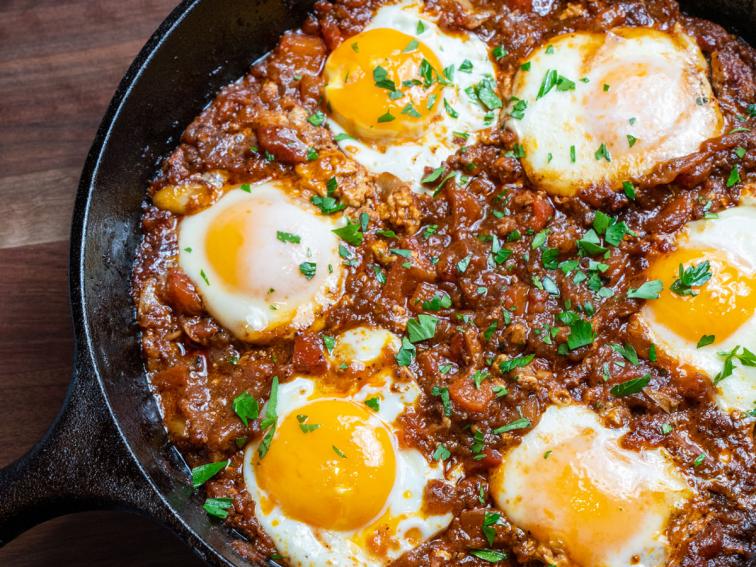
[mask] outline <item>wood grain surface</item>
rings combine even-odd
[[[27,451],[46,429],[61,405],[71,372],[72,339],[68,305],[67,274],[69,223],[78,177],[99,122],[120,79],[134,56],[178,0],[0,0],[0,215],[0,439],[0,466],[4,466]],[[35,528],[0,550],[0,565],[27,566],[66,565],[108,566],[201,565],[190,552],[166,530],[137,515],[111,512],[93,512],[62,517]]]

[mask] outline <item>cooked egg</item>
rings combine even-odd
[[[247,490],[254,501],[256,516],[281,553],[291,565],[306,566],[384,565],[446,528],[452,520],[452,514],[431,514],[423,510],[424,488],[431,479],[444,480],[444,471],[440,463],[430,463],[416,450],[404,445],[397,423],[398,416],[412,406],[420,393],[417,384],[396,382],[390,371],[384,370],[373,376],[358,389],[348,392],[332,389],[300,376],[278,388],[277,426],[267,452],[261,458],[259,441],[249,445],[245,454],[244,474]]]
[[[555,37],[532,53],[515,77],[508,125],[518,135],[523,154],[522,161],[529,179],[554,195],[571,195],[588,186],[605,185],[616,189],[649,173],[657,163],[692,153],[703,141],[722,134],[723,119],[708,80],[707,63],[694,40],[679,30],[669,33],[648,28],[618,28],[606,33],[577,32]]]
[[[740,206],[719,213],[717,218],[691,222],[678,237],[676,250],[655,260],[648,271],[647,279],[660,279],[665,286],[658,299],[648,301],[639,316],[657,347],[680,361],[705,372],[716,383],[718,404],[724,409],[751,410],[756,402],[756,367],[746,365],[735,358],[732,375],[722,377],[726,356],[721,355],[738,347],[741,354],[744,346],[752,352],[756,351],[756,245],[752,234],[756,223],[756,200],[750,198]],[[691,274],[698,266],[699,284],[688,288],[673,285],[680,279],[680,269]],[[708,344],[697,347],[703,336]]]
[[[336,226],[336,218],[319,215],[316,210],[302,199],[295,198],[284,182],[269,181],[230,189],[216,204],[199,213],[183,218],[179,228],[180,265],[198,288],[208,312],[240,339],[253,342],[265,339],[275,334],[289,334],[295,330],[311,325],[320,312],[338,298],[341,289],[342,269],[338,251],[338,238],[332,231]]]
[[[435,167],[457,150],[462,143],[473,143],[477,132],[495,124],[501,103],[496,93],[495,73],[486,44],[474,35],[442,31],[429,14],[424,13],[422,4],[410,1],[381,7],[362,32],[346,40],[330,54],[325,67],[325,96],[329,113],[329,124],[342,150],[373,173],[388,172],[417,188],[426,166]]]
[[[563,550],[576,564],[594,567],[626,567],[631,564],[652,567],[665,565],[668,544],[665,532],[670,515],[690,497],[690,489],[662,450],[631,451],[621,447],[619,441],[627,430],[606,428],[592,411],[580,406],[551,406],[542,416],[538,425],[524,436],[520,445],[509,452],[490,478],[491,492],[497,504],[516,525],[532,533],[540,542]]]

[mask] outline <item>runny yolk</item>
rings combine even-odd
[[[756,273],[742,266],[732,263],[725,253],[711,249],[681,248],[659,259],[649,268],[648,279],[662,279],[664,289],[657,300],[648,301],[648,305],[657,321],[681,337],[695,344],[703,335],[714,335],[716,344],[726,339],[749,319],[756,311]],[[705,261],[709,262],[711,277],[704,285],[691,287],[696,296],[677,294],[669,288],[679,277],[679,267],[683,265],[683,270],[699,265]]]
[[[390,28],[377,28],[360,33],[345,41],[329,55],[325,68],[326,85],[325,93],[330,111],[341,126],[354,136],[370,141],[398,141],[416,139],[437,112],[441,100],[444,79],[441,64],[433,51],[411,36]]]
[[[255,456],[255,474],[259,487],[281,507],[286,516],[321,529],[350,530],[364,526],[381,513],[393,487],[396,473],[395,454],[388,430],[367,409],[352,401],[327,399],[315,401],[292,412],[281,421],[266,456],[262,460]],[[315,430],[304,432],[302,426],[317,426]]]

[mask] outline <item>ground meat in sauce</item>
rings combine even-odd
[[[440,309],[436,337],[417,346],[416,360],[401,372],[425,391],[416,410],[402,416],[405,440],[429,456],[441,442],[465,468],[466,477],[455,486],[431,482],[424,497],[427,509],[453,510],[455,518],[448,530],[396,561],[396,565],[487,565],[467,553],[468,548],[486,546],[480,530],[484,510],[494,508],[487,489],[487,473],[528,429],[493,436],[490,430],[524,416],[534,424],[549,404],[576,401],[593,408],[609,426],[627,426],[626,448],[664,447],[698,488],[698,496],[673,519],[667,533],[673,549],[669,565],[718,567],[746,565],[756,552],[755,468],[752,417],[718,411],[709,380],[660,353],[655,363],[649,360],[650,344],[632,318],[643,302],[626,298],[626,291],[644,281],[642,274],[652,256],[671,249],[675,233],[686,223],[735,204],[744,188],[756,180],[756,137],[752,103],[756,92],[756,51],[711,22],[686,17],[671,0],[625,1],[429,0],[447,28],[469,30],[509,53],[497,62],[502,98],[521,59],[553,35],[576,30],[605,30],[617,26],[682,27],[696,39],[711,66],[711,82],[731,133],[703,144],[699,152],[662,164],[638,186],[637,198],[589,187],[576,198],[552,197],[531,187],[517,159],[505,155],[517,140],[502,127],[493,127],[478,145],[461,149],[445,164],[473,178],[464,188],[450,179],[435,197],[415,195],[391,178],[372,180],[359,168],[346,172],[342,197],[351,215],[368,212],[372,221],[347,280],[345,297],[327,312],[325,331],[330,335],[361,324],[378,325],[400,334],[424,301],[442,292],[451,297],[451,307]],[[308,125],[304,118],[318,107],[323,81],[319,73],[330,50],[362,28],[379,2],[368,0],[318,1],[301,30],[285,33],[274,51],[239,81],[227,87],[185,131],[179,146],[165,161],[149,192],[156,204],[169,197],[174,208],[145,204],[142,223],[144,238],[134,270],[133,287],[146,362],[171,438],[192,466],[228,458],[232,465],[206,484],[208,496],[233,498],[228,523],[249,538],[236,545],[241,556],[260,562],[276,550],[258,524],[240,472],[244,441],[261,434],[256,420],[245,426],[231,410],[231,401],[244,390],[260,401],[267,399],[273,375],[285,380],[295,372],[332,373],[308,334],[258,347],[238,342],[206,313],[196,289],[177,264],[177,224],[181,214],[208,206],[224,183],[250,182],[271,177],[301,178],[306,190],[324,195],[323,178],[305,162],[308,147],[339,160],[339,152],[327,130]],[[615,216],[637,234],[612,247],[599,285],[615,293],[598,295],[563,273],[543,266],[543,251],[552,248],[560,261],[576,257],[576,241],[590,226],[596,208]],[[495,546],[510,553],[502,565],[570,564],[507,521],[496,527]],[[560,320],[566,301],[594,326],[596,340],[565,355],[557,352],[570,331]],[[378,229],[391,229],[399,236],[391,245],[413,251],[417,261],[410,269],[388,256]],[[621,359],[612,343],[632,344],[641,358],[639,366],[616,367],[607,382],[603,363]],[[644,373],[651,379],[645,391],[618,399],[609,394],[609,387]],[[503,270],[488,264],[492,234],[513,251]],[[497,372],[498,362],[531,353],[533,361],[504,376]],[[491,377],[476,390],[469,376],[493,363]],[[448,388],[452,402],[449,416],[433,388]],[[726,178],[737,161],[743,181],[728,189]],[[474,459],[475,432],[484,434],[484,458]],[[556,298],[536,283],[548,276],[561,292]],[[673,434],[660,434],[663,422],[675,425]],[[496,398],[495,386],[506,386],[508,395]],[[703,452],[710,457],[696,467],[694,458]],[[732,153],[735,147],[747,148],[742,160]],[[463,274],[456,267],[466,257],[470,260]],[[544,245],[533,247],[534,238],[545,238]]]

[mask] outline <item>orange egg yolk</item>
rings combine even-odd
[[[322,529],[349,530],[364,526],[382,512],[394,484],[396,472],[396,459],[389,431],[367,408],[349,400],[318,400],[300,408],[281,421],[266,456],[262,460],[255,456],[255,475],[259,486],[266,492],[267,496],[281,507],[286,516]]]
[[[378,28],[363,32],[345,41],[329,55],[325,68],[326,85],[325,93],[330,111],[339,124],[354,136],[370,142],[416,140],[436,113],[442,97],[443,81],[442,67],[436,55],[424,44],[411,36],[389,28]]]
[[[690,342],[695,343],[704,335],[715,335],[715,344],[728,338],[756,312],[756,273],[734,263],[722,252],[711,249],[680,248],[676,251],[660,258],[654,262],[649,271],[648,279],[661,279],[665,287],[658,299],[649,301],[648,306],[659,323]],[[669,288],[679,277],[679,267],[688,268],[698,265],[705,261],[709,261],[711,277],[704,285],[691,287],[696,296],[677,294]]]
[[[236,289],[244,285],[242,270],[239,269],[242,252],[248,237],[246,229],[248,212],[238,208],[229,208],[210,225],[206,235],[205,243],[209,264],[221,278],[223,282]]]

